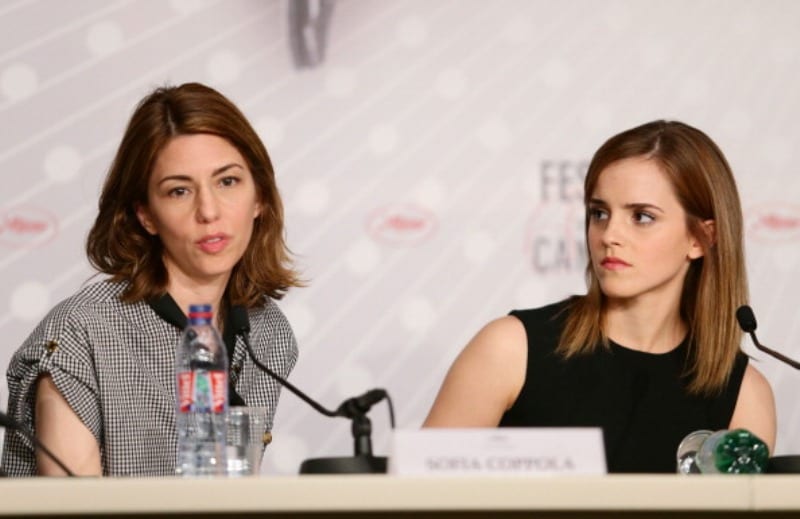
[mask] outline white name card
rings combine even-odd
[[[393,435],[392,451],[389,460],[389,473],[404,476],[490,476],[547,476],[589,474],[601,475],[606,473],[605,455],[601,428],[480,428],[462,429],[430,428],[415,430],[396,430]]]

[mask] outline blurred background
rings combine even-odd
[[[0,345],[0,407],[7,406],[5,369],[12,354],[48,310],[93,277],[83,251],[104,174],[137,100],[158,85],[200,81],[217,88],[239,105],[255,126],[271,154],[286,207],[287,238],[309,287],[292,291],[279,303],[296,332],[301,356],[290,380],[329,408],[372,387],[385,387],[394,399],[399,427],[419,427],[453,358],[484,323],[515,308],[535,307],[583,291],[582,180],[590,155],[612,134],[655,118],[680,119],[707,132],[726,153],[737,177],[745,212],[751,302],[759,321],[759,338],[767,345],[800,360],[800,332],[795,306],[800,280],[800,145],[800,3],[789,0],[566,0],[558,2],[525,0],[196,0],[0,0]],[[262,472],[293,475],[304,458],[352,454],[349,422],[324,418],[284,391]],[[800,453],[800,406],[795,402],[800,375],[744,342],[744,348],[773,385],[778,404],[778,453]],[[375,453],[388,454],[390,435],[387,409],[381,403],[371,411]]]

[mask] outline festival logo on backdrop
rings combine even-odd
[[[528,224],[525,243],[530,255],[530,265],[536,273],[543,274],[581,271],[585,268],[587,257],[585,248],[584,231],[583,183],[588,164],[582,161],[562,160],[543,160],[538,175],[538,203],[534,208]]]
[[[367,227],[369,235],[377,241],[387,244],[409,246],[417,245],[427,239],[436,229],[436,215],[429,210],[416,204],[393,204],[373,211],[368,218]]]
[[[757,241],[768,242],[787,242],[800,240],[800,206],[783,202],[772,202],[753,207],[746,211],[745,219],[746,237]]]
[[[57,220],[55,216],[44,209],[29,206],[10,209],[0,212],[0,244],[16,248],[32,248],[48,242],[57,234],[58,230]]]

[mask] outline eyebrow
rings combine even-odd
[[[623,207],[630,210],[638,210],[653,209],[662,213],[666,212],[662,208],[654,204],[650,203],[626,203]],[[593,198],[589,200],[589,205],[597,206],[601,206],[608,207],[607,203],[601,199]]]
[[[244,168],[241,164],[237,163],[228,163],[213,170],[211,176],[214,177],[226,172],[233,168],[238,168],[244,170]],[[187,175],[178,174],[170,175],[163,178],[157,183],[160,185],[167,181],[190,181],[193,179]]]

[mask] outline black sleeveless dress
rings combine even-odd
[[[676,450],[681,440],[690,432],[701,429],[717,430],[728,428],[734,409],[748,359],[742,352],[738,355],[727,385],[721,394],[715,397],[702,397],[687,395],[682,374],[687,355],[686,340],[669,353],[653,354],[633,350],[612,342],[610,350],[600,347],[596,353],[566,359],[554,353],[566,318],[566,300],[542,308],[510,312],[524,324],[528,340],[528,358],[525,382],[515,403],[502,417],[500,427],[557,427],[588,426],[603,427],[608,472],[676,472]]]

